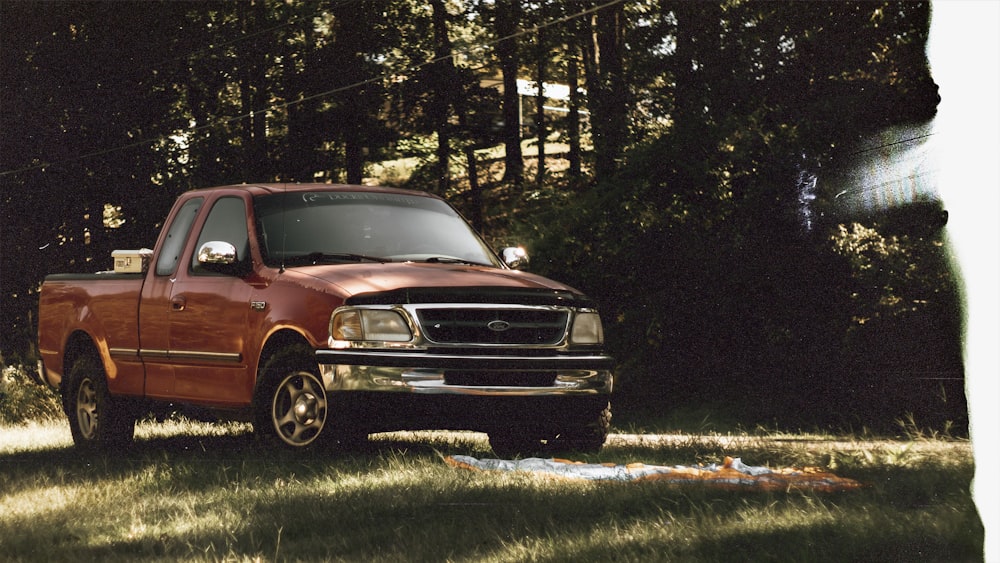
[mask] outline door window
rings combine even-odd
[[[191,272],[200,273],[204,271],[197,260],[197,253],[203,244],[212,241],[220,241],[230,243],[236,248],[238,261],[244,261],[248,260],[249,246],[246,206],[242,198],[236,197],[222,197],[214,204],[206,220],[196,244],[192,257],[191,266]]]

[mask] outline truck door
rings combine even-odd
[[[223,406],[245,405],[252,397],[252,380],[249,376],[246,348],[248,315],[253,287],[237,275],[214,272],[205,269],[197,261],[198,249],[208,241],[220,241],[230,243],[236,248],[238,261],[250,265],[247,209],[245,200],[238,196],[223,196],[210,203],[211,207],[194,244],[189,246],[185,262],[177,269],[176,280],[171,286],[169,324],[169,354],[174,373],[174,395],[180,399]]]
[[[139,322],[140,354],[145,367],[145,395],[154,398],[173,399],[175,386],[174,372],[169,355],[169,326],[171,311],[171,294],[179,267],[194,225],[204,201],[203,197],[194,197],[185,201],[169,219],[157,248],[156,262],[151,268],[143,285],[139,310]]]

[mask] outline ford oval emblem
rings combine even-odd
[[[501,320],[494,320],[485,325],[491,330],[497,332],[502,332],[512,328],[509,322]]]

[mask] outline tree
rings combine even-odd
[[[0,347],[8,357],[25,355],[34,339],[31,319],[40,282],[46,274],[63,271],[96,271],[110,268],[110,250],[152,244],[157,224],[147,216],[165,199],[172,199],[172,187],[153,183],[166,167],[149,157],[157,141],[179,125],[171,117],[172,91],[167,75],[173,60],[163,54],[175,52],[174,21],[183,17],[181,6],[172,3],[146,2],[129,11],[108,3],[56,3],[4,2],[0,4],[0,34],[3,38],[3,62],[0,66],[0,179],[4,221],[0,276],[4,317],[11,328],[0,333]],[[105,210],[111,210],[111,221],[105,221]]]
[[[269,65],[268,54],[262,47],[262,42],[249,40],[240,42],[237,47],[240,64],[238,68],[241,109],[245,117],[242,121],[243,168],[247,171],[247,179],[263,179],[273,176],[274,167],[270,163],[268,156],[267,127],[267,108],[268,90],[267,73]],[[267,9],[264,0],[237,3],[237,13],[244,37],[253,36],[264,32],[264,27],[267,23]]]
[[[280,142],[275,142],[274,152],[279,178],[285,181],[312,181],[324,170],[332,170],[336,165],[324,149],[328,126],[321,110],[323,103],[322,92],[331,88],[327,81],[333,70],[326,67],[323,50],[328,38],[315,20],[320,11],[320,2],[313,1],[291,6],[285,17],[300,22],[284,41],[273,44],[282,63],[275,71],[278,83],[275,95],[281,104],[272,114],[276,129],[285,133]]]
[[[592,22],[593,62],[594,66],[587,83],[590,100],[595,158],[595,175],[598,181],[609,178],[617,172],[627,142],[628,126],[627,121],[628,87],[625,81],[623,56],[624,49],[625,15],[623,3],[614,3],[597,11]]]
[[[496,51],[500,62],[503,84],[503,135],[505,150],[505,164],[504,181],[518,186],[523,182],[524,166],[521,148],[520,98],[517,89],[518,73],[520,69],[518,51],[518,33],[522,13],[520,0],[497,0],[495,4],[494,25],[497,38]]]
[[[447,193],[450,183],[451,126],[450,121],[452,105],[451,101],[454,97],[455,76],[452,55],[451,41],[448,35],[447,13],[443,0],[432,0],[433,39],[434,45],[434,61],[429,67],[433,82],[435,86],[432,91],[429,111],[437,136],[437,159],[438,193],[443,194]]]
[[[371,14],[389,7],[383,2],[374,2],[334,3],[330,11],[333,18],[331,33],[334,37],[324,52],[324,58],[327,62],[326,75],[332,79],[330,85],[339,90],[331,96],[332,106],[328,121],[332,137],[343,144],[347,183],[358,184],[362,182],[366,148],[373,155],[388,142],[388,133],[381,123],[385,97],[384,81],[380,75],[384,70],[375,62],[392,48],[397,36],[382,18],[372,18]]]
[[[596,175],[602,189],[567,201],[566,208],[547,212],[535,250],[537,266],[591,292],[600,302],[616,354],[629,362],[619,386],[619,402],[651,405],[648,396],[684,397],[689,401],[731,399],[747,406],[747,416],[780,416],[790,403],[817,413],[817,423],[863,415],[858,398],[873,386],[909,385],[892,373],[863,371],[874,353],[904,364],[900,345],[871,338],[878,331],[911,343],[921,327],[937,326],[945,343],[921,348],[948,352],[923,356],[918,362],[954,372],[955,323],[944,312],[952,301],[937,259],[910,262],[922,272],[910,278],[897,262],[879,258],[893,287],[907,287],[908,299],[878,291],[878,297],[861,300],[852,261],[843,259],[845,235],[838,235],[836,214],[821,215],[812,198],[810,175],[827,173],[857,147],[857,140],[890,123],[910,122],[934,115],[935,92],[920,51],[926,38],[926,3],[822,3],[820,12],[804,11],[795,2],[699,3],[662,1],[655,7],[631,5],[626,9],[624,72],[638,103],[627,105],[630,134],[614,177]],[[610,127],[602,78],[598,20],[590,20],[582,58],[595,137],[595,155],[608,171],[607,133]],[[915,315],[851,328],[851,315],[883,300],[927,303]],[[931,228],[923,242],[899,238],[897,258],[913,251],[928,257],[939,241]],[[776,375],[789,392],[775,397],[772,392]],[[854,330],[867,336],[844,340]]]
[[[582,174],[582,159],[580,111],[581,101],[579,75],[579,49],[577,43],[577,34],[570,32],[567,37],[566,55],[567,67],[567,77],[569,89],[568,111],[566,125],[569,149],[568,154],[570,178],[579,179]]]
[[[514,225],[533,246],[535,268],[584,289],[600,302],[612,351],[627,364],[618,399],[663,407],[672,397],[717,399],[720,388],[747,404],[756,397],[759,413],[816,395],[834,401],[839,383],[868,384],[859,373],[874,354],[900,365],[956,366],[957,321],[947,312],[957,299],[941,256],[940,209],[934,202],[844,219],[822,180],[859,157],[862,141],[893,125],[923,122],[934,115],[938,95],[924,58],[931,6],[922,2],[830,2],[803,8],[796,2],[521,2],[514,0],[414,3],[401,0],[255,0],[242,3],[0,3],[0,100],[0,199],[3,205],[2,303],[14,329],[3,333],[0,349],[32,340],[29,313],[44,273],[104,269],[110,249],[149,246],[174,194],[184,189],[249,180],[361,180],[367,161],[385,156],[421,156],[427,162],[406,185],[438,191],[462,207],[478,226]],[[540,185],[522,198],[524,167],[516,80],[520,76],[571,84],[566,128],[572,181],[565,181],[544,158],[545,135],[564,124],[545,120],[544,99],[535,98]],[[476,150],[503,144],[506,149],[502,190],[481,170]],[[775,400],[752,391],[771,388],[775,372],[792,392]],[[469,183],[451,177],[450,161],[453,154],[464,154]],[[583,153],[583,115],[589,115],[594,152]],[[481,81],[502,74],[504,97]],[[914,349],[873,338],[888,333]],[[703,381],[722,382],[706,397]],[[942,330],[942,343],[920,338]],[[881,384],[897,381],[878,370]]]
[[[546,174],[546,164],[545,149],[548,132],[546,116],[546,99],[544,86],[548,80],[548,70],[552,44],[544,24],[548,21],[550,10],[548,1],[542,1],[539,7],[537,15],[540,23],[535,34],[534,49],[535,83],[536,87],[534,124],[537,147],[537,163],[536,184],[543,185]]]

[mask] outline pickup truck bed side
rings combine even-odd
[[[142,280],[141,274],[104,274],[60,274],[47,276],[40,300],[40,310],[45,312],[39,323],[39,350],[45,361],[44,379],[51,385],[58,387],[69,362],[88,345],[95,346],[101,357],[109,360],[119,350],[137,350],[139,345],[139,336],[136,323]],[[118,394],[143,396],[143,371],[141,362],[135,354],[117,354],[116,361],[107,361],[108,384]],[[115,350],[111,349],[109,343],[114,343]]]

